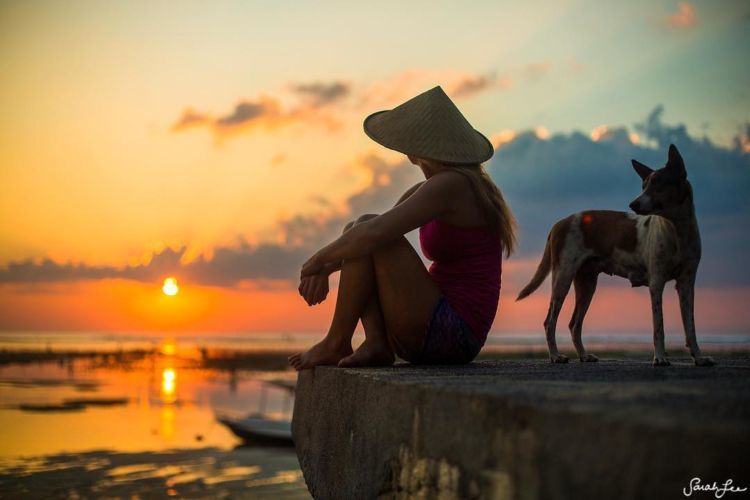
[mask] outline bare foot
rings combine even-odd
[[[339,367],[376,366],[389,366],[394,363],[395,357],[390,347],[381,340],[375,341],[370,339],[366,339],[357,349],[354,353],[340,360],[338,364]]]
[[[320,365],[335,365],[343,358],[351,354],[352,350],[351,345],[347,343],[342,346],[336,345],[326,337],[308,350],[302,353],[297,353],[288,357],[288,363],[298,371]]]

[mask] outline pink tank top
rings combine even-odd
[[[481,342],[485,341],[496,314],[501,283],[502,242],[487,227],[459,228],[434,219],[419,228],[420,244],[423,253],[432,263],[429,268],[429,272],[450,305],[471,328]]]

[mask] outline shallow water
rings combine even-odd
[[[321,339],[322,333],[318,332],[276,333],[272,332],[262,333],[182,334],[175,338],[166,339],[161,335],[55,331],[0,331],[0,350],[34,350],[114,352],[141,349],[146,350],[172,348],[178,355],[193,356],[201,349],[240,350],[257,352],[280,351],[289,352],[307,348]],[[600,332],[586,331],[583,336],[586,343],[599,349],[620,350],[650,350],[653,346],[652,334],[648,332]],[[540,322],[539,332],[507,333],[490,332],[483,351],[496,352],[526,352],[547,350],[546,343]],[[723,333],[701,332],[698,337],[701,345],[711,350],[724,352],[750,349],[750,334],[745,332]],[[685,342],[682,331],[668,331],[665,339],[667,346],[673,348],[682,348]],[[558,345],[563,348],[572,348],[569,334],[562,324],[558,328]],[[363,341],[364,333],[358,329],[352,340],[354,347]]]
[[[168,348],[156,353],[108,355],[49,362],[0,366],[0,491],[65,497],[92,494],[118,495],[121,489],[138,492],[144,487],[153,495],[192,495],[218,488],[233,491],[232,496],[241,496],[255,488],[283,487],[297,495],[306,493],[293,448],[252,446],[237,448],[243,443],[214,419],[217,413],[238,416],[261,411],[275,418],[291,418],[292,403],[290,391],[263,382],[272,379],[296,379],[294,372],[257,372],[242,370],[222,371],[199,368],[194,359],[177,355],[177,349]],[[53,476],[66,485],[53,491],[39,490],[46,487],[42,478]],[[89,490],[93,483],[99,490]]]

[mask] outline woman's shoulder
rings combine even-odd
[[[454,192],[464,191],[466,189],[471,189],[470,183],[463,173],[452,170],[446,170],[433,175],[424,182],[425,185],[430,184],[435,187],[439,187],[443,190],[448,190]]]

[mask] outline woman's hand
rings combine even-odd
[[[329,291],[328,273],[324,272],[316,274],[302,277],[298,290],[309,306],[317,304],[325,300]]]
[[[323,270],[323,264],[319,261],[317,252],[305,262],[302,267],[300,277],[310,276],[318,274]]]

